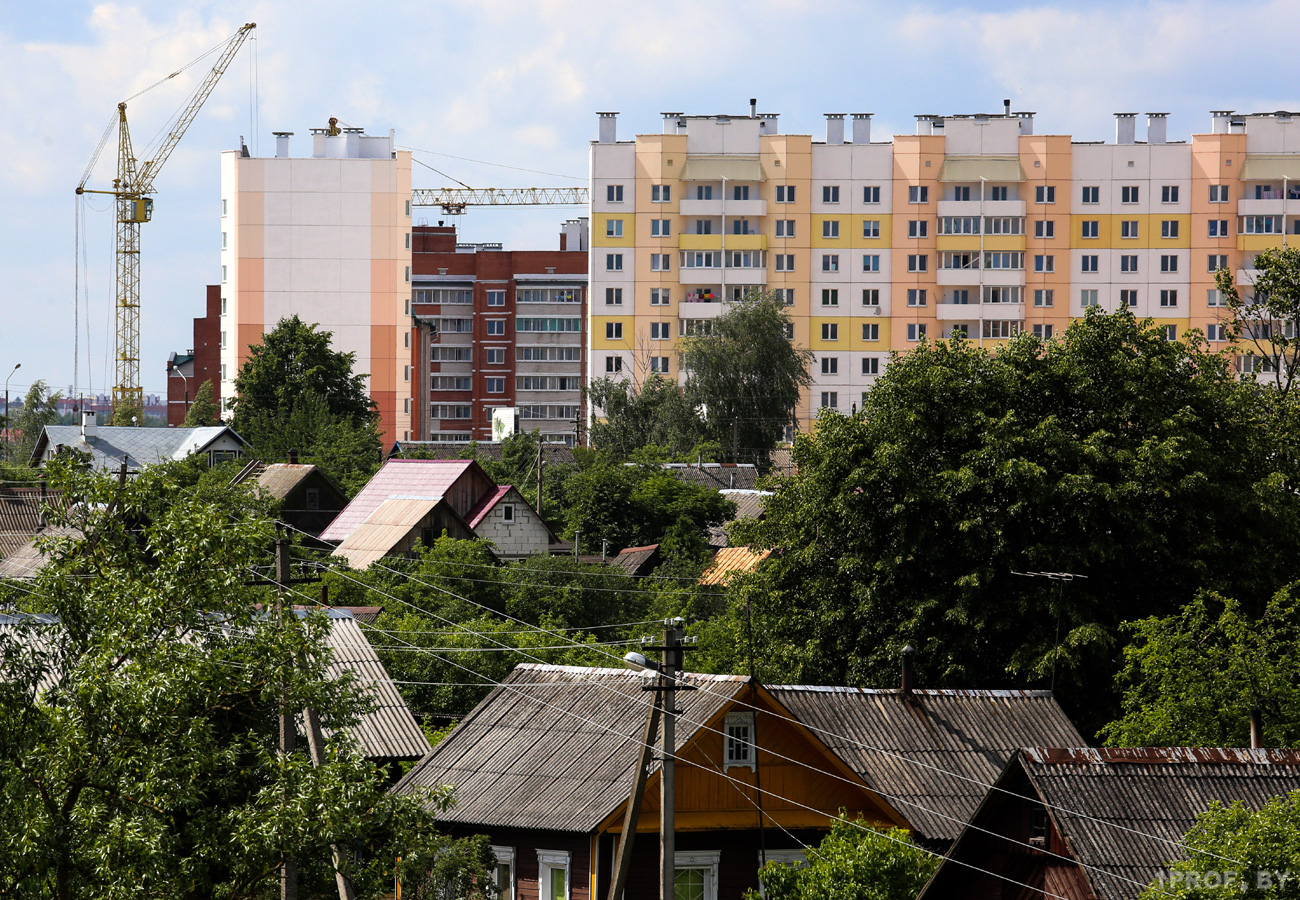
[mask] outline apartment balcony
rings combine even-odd
[[[980,315],[981,304],[977,303],[962,303],[941,302],[936,305],[936,316],[941,321],[977,321]]]
[[[969,286],[990,285],[1023,287],[1026,282],[1024,269],[941,269],[936,270],[936,283],[941,286]]]
[[[1014,200],[998,201],[973,199],[969,201],[941,200],[937,202],[937,216],[942,217],[952,216],[963,217],[977,216],[994,217],[1024,217],[1026,213],[1026,202],[1022,200]],[[895,216],[901,215],[896,209]]]
[[[679,214],[683,216],[708,217],[720,216],[737,217],[761,217],[767,214],[766,201],[761,199],[742,200],[728,199],[712,199],[708,200],[684,199],[679,202]]]
[[[960,269],[950,268],[941,268],[936,271],[936,282],[942,286],[969,286],[976,287],[981,284],[981,270],[977,268]]]
[[[753,267],[751,268],[727,268],[724,275],[726,284],[732,286],[760,286],[767,283],[767,271],[765,267]]]
[[[678,244],[680,250],[720,250],[724,248],[730,250],[767,250],[767,236],[762,234],[711,234],[705,235],[688,233],[679,235]]]

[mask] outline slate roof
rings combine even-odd
[[[903,815],[923,838],[942,842],[955,839],[1016,751],[1027,745],[1079,746],[1086,743],[1049,692],[1014,690],[913,690],[911,703],[904,700],[900,691],[808,686],[768,686],[767,690],[800,720],[809,726],[849,766]]]
[[[398,792],[438,785],[453,785],[456,805],[438,817],[444,823],[590,833],[628,797],[631,774],[638,760],[649,694],[640,689],[654,674],[617,669],[521,664],[393,789]],[[675,694],[682,715],[675,735],[678,751],[699,731],[695,723],[708,721],[749,683],[745,677],[687,674],[682,679],[708,688]]]
[[[354,530],[344,539],[330,556],[345,558],[352,569],[364,569],[390,552],[420,521],[431,513],[442,501],[441,497],[427,498],[392,498],[385,500]]]
[[[273,463],[265,466],[256,476],[257,486],[275,499],[283,499],[318,470],[332,484],[332,480],[314,464],[284,463]],[[344,493],[335,486],[339,493]]]
[[[1088,748],[1080,749],[1024,749],[1019,761],[1080,865],[1101,869],[1082,871],[1101,900],[1132,900],[1142,890],[1131,882],[1147,885],[1166,869],[1168,861],[1184,856],[1168,841],[1181,841],[1197,816],[1216,800],[1226,805],[1239,800],[1248,808],[1258,809],[1270,799],[1300,789],[1300,751],[1202,748]]]
[[[625,574],[633,576],[643,576],[649,574],[658,560],[660,544],[651,544],[646,546],[624,548],[615,558],[609,561],[609,565],[624,570]]]
[[[721,490],[746,489],[756,489],[759,476],[758,470],[753,464],[709,463],[698,464],[666,463],[661,466],[666,471],[684,482]],[[631,462],[627,465],[637,465]]]
[[[477,464],[472,460],[450,460],[442,461],[389,459],[325,530],[319,535],[323,541],[342,541],[364,522],[385,501],[394,496],[439,498],[446,495],[456,481]]]
[[[758,519],[763,516],[766,499],[772,495],[772,491],[742,490],[723,490],[718,492],[736,505],[736,513],[729,521],[720,525],[709,527],[709,543],[711,547],[720,548],[729,546],[729,537],[726,529],[731,523],[743,519]]]
[[[29,542],[44,526],[44,518],[41,513],[42,504],[50,502],[39,486],[8,489],[0,492],[0,559],[6,557]]]
[[[192,453],[202,451],[227,433],[246,449],[247,443],[227,426],[161,428],[98,426],[83,440],[81,426],[50,426],[45,427],[33,451],[32,464],[38,463],[47,446],[61,445],[90,454],[92,466],[97,469],[118,470],[124,458],[128,458],[128,471],[138,471],[141,466],[172,460],[182,460]]]
[[[27,541],[0,560],[0,578],[34,578],[50,561],[50,557],[38,547],[38,540],[45,538],[70,537],[79,540],[85,538],[81,529],[65,526],[45,526],[32,535]]]

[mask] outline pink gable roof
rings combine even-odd
[[[452,493],[453,486],[477,464],[472,460],[443,460],[393,459],[387,461],[350,503],[341,512],[321,535],[323,541],[343,541],[354,531],[383,503],[392,497],[445,497]]]
[[[469,512],[465,517],[467,523],[471,529],[476,529],[479,524],[487,515],[513,488],[509,485],[498,486],[494,492],[485,495]]]

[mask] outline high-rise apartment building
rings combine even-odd
[[[234,397],[233,381],[252,344],[281,319],[293,315],[333,333],[333,349],[355,354],[354,371],[367,374],[368,391],[378,407],[381,432],[389,443],[410,433],[409,310],[411,295],[411,164],[409,152],[395,150],[393,134],[369,137],[360,128],[313,129],[311,158],[289,158],[289,132],[277,133],[275,158],[254,158],[239,150],[221,154],[221,397]]]
[[[959,333],[988,346],[1026,330],[1050,338],[1092,305],[1152,318],[1172,340],[1195,328],[1226,350],[1223,299],[1215,288],[1214,271],[1226,266],[1248,285],[1254,255],[1300,234],[1300,122],[1290,114],[1213,112],[1211,132],[1168,142],[1165,114],[1148,113],[1146,141],[1138,142],[1136,114],[1117,114],[1115,143],[1074,142],[1068,135],[1035,135],[1033,113],[1009,110],[997,114],[917,117],[917,133],[872,143],[870,114],[854,114],[847,135],[844,115],[828,115],[825,140],[780,133],[777,115],[717,116],[663,115],[663,132],[617,141],[615,113],[599,113],[599,137],[591,146],[591,254],[588,376],[638,378],[655,371],[680,379],[676,350],[679,337],[706,330],[729,302],[755,286],[780,291],[793,322],[793,340],[813,350],[812,386],[798,415],[805,426],[825,406],[848,412],[886,367],[890,353]]]
[[[458,244],[454,226],[417,226],[413,231],[412,320],[410,362],[412,392],[409,440],[484,441],[492,439],[493,412],[500,408],[518,408],[521,431],[540,431],[543,440],[573,444],[580,417],[585,348],[582,331],[587,309],[587,224],[584,218],[564,223],[558,251],[507,251],[499,244]]]

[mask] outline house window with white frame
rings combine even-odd
[[[754,770],[756,766],[754,716],[753,712],[736,712],[727,714],[724,721],[725,750],[724,755],[724,770],[734,767],[744,767]],[[822,360],[824,374],[835,374],[838,365],[832,367],[828,373],[826,362],[838,362],[837,358],[829,357]]]
[[[570,864],[571,854],[567,851],[538,850],[538,900],[569,900],[570,888]]]
[[[674,900],[717,900],[717,885],[720,851],[690,852],[675,852]]]
[[[497,900],[515,900],[515,851],[513,847],[492,846],[491,848],[496,860],[496,866],[494,872],[494,881],[497,892]]]
[[[506,503],[501,505],[502,515],[502,521],[507,524],[512,524],[516,522],[515,509],[515,505],[511,503]]]

